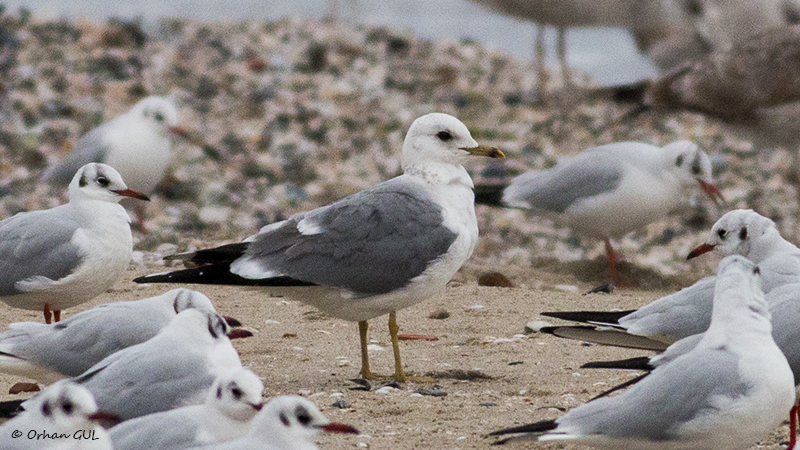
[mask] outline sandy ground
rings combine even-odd
[[[371,392],[352,389],[360,367],[357,324],[328,317],[308,305],[247,288],[193,286],[210,297],[220,312],[240,319],[255,336],[234,342],[243,362],[265,380],[265,398],[283,394],[300,394],[312,399],[330,419],[357,426],[361,435],[325,435],[319,440],[321,448],[449,449],[486,448],[495,440],[485,434],[507,426],[553,418],[634,375],[620,371],[579,369],[587,361],[641,356],[645,352],[583,344],[540,334],[523,334],[526,322],[539,319],[538,312],[556,310],[630,308],[643,305],[670,291],[666,290],[619,290],[612,294],[581,295],[593,286],[561,271],[527,269],[518,267],[500,268],[519,288],[479,287],[476,276],[487,269],[475,258],[466,265],[443,294],[398,313],[401,332],[434,335],[439,340],[401,342],[405,368],[409,373],[433,375],[446,397],[421,396],[413,392],[419,388],[431,388],[433,383],[407,384],[386,394],[375,392],[383,383],[375,383]],[[136,285],[129,280],[164,268],[133,266],[115,289],[67,314],[105,302],[131,300],[162,293],[173,286],[161,285]],[[393,362],[385,316],[371,321],[370,338],[378,347],[370,354],[374,372],[393,373]],[[11,309],[0,303],[0,325],[23,320],[42,320],[38,313]],[[773,432],[763,446],[774,450],[788,438],[788,427],[786,423]],[[0,391],[5,392],[18,378],[0,376]],[[445,309],[450,315],[445,319],[431,319],[431,313]],[[544,448],[580,448],[561,444],[535,444]],[[564,284],[578,287],[579,292],[568,292],[555,287]],[[343,410],[331,405],[341,398],[350,406]],[[510,444],[510,448],[532,447],[532,443]],[[5,393],[1,399],[15,398]]]

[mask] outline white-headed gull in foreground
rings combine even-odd
[[[0,295],[0,299],[12,307],[43,311],[47,323],[51,322],[53,310],[56,322],[60,319],[60,311],[87,301],[105,292],[123,275],[131,260],[132,240],[129,215],[118,203],[124,196],[148,201],[146,196],[127,187],[119,173],[109,165],[93,163],[82,167],[75,173],[69,188],[70,202],[51,209],[20,213],[0,222]]]
[[[239,356],[226,335],[230,327],[220,315],[189,308],[175,316],[169,324],[150,340],[121,350],[109,356],[72,380],[89,389],[101,409],[115,414],[124,420],[174,408],[202,402],[208,390],[217,377],[241,367]],[[27,403],[22,406],[27,409]]]
[[[347,433],[358,434],[357,430],[351,426],[336,422],[330,422],[312,402],[302,397],[286,395],[274,398],[267,403],[251,422],[248,432],[241,438],[223,443],[206,446],[191,448],[196,450],[319,450],[314,441],[319,432]]]
[[[253,372],[246,368],[240,368],[217,379],[210,389],[203,404],[183,407],[140,417],[126,421],[110,429],[109,433],[116,450],[184,449],[190,447],[229,441],[244,436],[248,430],[252,419],[262,408],[263,383]]]
[[[562,217],[571,228],[580,234],[604,240],[612,278],[616,284],[622,283],[614,263],[619,258],[612,246],[611,240],[662,218],[681,204],[698,184],[707,195],[715,201],[723,197],[713,181],[709,157],[694,142],[678,141],[662,147],[636,142],[620,142],[592,148],[561,162],[549,170],[528,172],[513,179],[503,194],[503,202],[508,205],[555,214]]]
[[[558,327],[544,330],[560,336],[619,346],[661,350],[677,340],[705,331],[710,321],[714,287],[717,278],[712,276],[702,279],[693,285],[678,292],[661,298],[634,311],[609,312],[581,311],[577,312],[546,312],[541,315],[589,323],[593,327]],[[733,210],[723,215],[713,226],[705,243],[699,246],[690,253],[690,259],[712,250],[722,255],[738,254],[746,257],[758,265],[762,275],[764,292],[769,292],[783,284],[800,282],[800,249],[781,237],[773,221],[751,210]],[[594,329],[595,325],[612,329]]]
[[[0,448],[12,450],[112,450],[111,441],[105,430],[96,422],[116,419],[113,415],[99,411],[91,393],[86,389],[70,381],[64,380],[52,385],[29,401],[29,409],[0,426]]]
[[[504,441],[522,439],[555,440],[570,440],[601,448],[652,449],[747,449],[782,423],[795,401],[794,377],[785,357],[772,338],[770,317],[761,287],[758,269],[748,260],[738,255],[726,257],[719,265],[711,323],[705,335],[693,350],[656,369],[638,383],[616,396],[597,399],[576,408],[555,420],[496,431],[493,435],[514,435]]]
[[[120,350],[146,341],[153,337],[181,311],[192,308],[213,313],[215,309],[208,297],[199,292],[182,288],[172,290],[161,295],[134,301],[107,303],[74,315],[58,323],[49,325],[33,322],[12,323],[7,331],[0,333],[0,372],[29,377],[46,384],[51,383],[60,378],[78,376],[106,357]],[[229,337],[244,337],[251,334],[245,330],[233,330]],[[230,323],[233,319],[225,318]]]
[[[446,284],[469,257],[476,246],[478,230],[474,207],[473,183],[462,163],[468,155],[503,157],[503,153],[495,148],[478,145],[464,124],[454,117],[439,112],[419,117],[409,128],[403,147],[402,161],[403,175],[331,204],[262,228],[256,236],[245,242],[197,252],[183,257],[206,266],[171,273],[145,276],[134,280],[141,283],[166,282],[277,286],[318,285],[294,289],[288,296],[314,306],[334,317],[359,322],[362,357],[361,377],[371,379],[367,350],[367,320],[389,313],[390,334],[395,356],[395,380],[403,382],[406,378],[400,359],[395,312],[444,291]]]
[[[765,295],[771,317],[773,339],[781,350],[786,358],[798,384],[795,388],[800,388],[800,355],[800,306],[800,283],[781,285]],[[598,361],[585,364],[582,368],[611,368],[644,370],[649,371],[658,366],[663,365],[692,350],[703,339],[704,333],[700,333],[682,339],[669,346],[663,353],[650,357],[641,357],[618,361]],[[800,408],[796,404],[790,413],[790,440],[788,448],[793,449],[797,439],[797,420],[800,413]]]
[[[177,110],[171,101],[164,97],[151,96],[140,101],[127,112],[95,128],[79,139],[72,150],[60,164],[51,167],[44,173],[44,179],[59,185],[67,184],[72,176],[79,167],[92,162],[101,162],[115,167],[131,187],[150,195],[162,178],[171,158],[171,134],[183,136],[186,132],[178,127]]]

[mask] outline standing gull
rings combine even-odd
[[[274,398],[253,418],[247,433],[241,438],[228,442],[199,447],[192,447],[192,450],[319,450],[314,441],[320,432],[345,433],[358,434],[357,430],[351,426],[328,420],[312,402],[302,397],[288,395]]]
[[[703,338],[692,351],[652,371],[650,375],[617,396],[601,398],[582,405],[553,421],[547,421],[496,431],[493,435],[514,435],[508,439],[571,440],[601,448],[652,449],[745,449],[752,446],[779,425],[794,403],[795,395],[793,374],[786,360],[771,335],[770,315],[760,285],[759,271],[751,262],[738,255],[725,258],[719,265],[711,325]]]
[[[581,234],[604,240],[612,279],[617,285],[622,282],[614,264],[618,257],[611,244],[611,240],[664,217],[681,203],[691,190],[699,185],[706,194],[715,201],[722,196],[713,181],[709,157],[696,144],[686,141],[678,141],[660,148],[639,142],[621,142],[590,148],[548,170],[528,172],[513,179],[503,193],[503,202],[507,205],[551,213],[562,217],[572,229]]]
[[[0,300],[13,307],[43,311],[46,323],[50,323],[54,312],[56,322],[60,320],[61,310],[86,302],[106,291],[121,277],[131,260],[132,240],[129,215],[118,203],[124,196],[148,201],[147,196],[128,188],[117,171],[106,164],[92,163],[82,167],[75,173],[69,186],[70,203],[47,210],[20,213],[0,222],[0,296]]]
[[[264,387],[262,382],[253,372],[246,368],[240,368],[228,374],[218,377],[210,389],[203,404],[187,406],[147,415],[126,421],[113,427],[109,431],[115,450],[137,450],[166,449],[175,450],[233,440],[246,435],[252,418],[263,408],[262,395]]]
[[[191,308],[214,313],[215,309],[208,298],[200,292],[184,289],[175,289],[158,296],[138,300],[104,304],[72,316],[63,321],[49,325],[32,322],[12,323],[8,330],[0,334],[0,372],[25,376],[47,384],[61,378],[77,376],[108,356],[120,350],[146,341],[153,337],[180,312]],[[250,333],[244,330],[237,330],[236,336]],[[234,320],[226,317],[229,324]]]
[[[567,312],[546,312],[541,315],[588,323],[592,327],[556,327],[543,330],[558,336],[612,345],[660,350],[679,339],[705,331],[710,321],[716,277],[706,277],[693,285],[678,292],[661,298],[634,311],[605,312],[589,311]],[[713,225],[706,242],[693,250],[689,256],[694,257],[713,250],[724,256],[736,254],[744,256],[759,265],[762,276],[764,292],[768,293],[782,285],[800,282],[800,249],[781,237],[773,221],[751,210],[734,210],[725,214]],[[594,326],[606,327],[611,329],[598,329]]]
[[[473,183],[462,163],[468,155],[505,157],[499,149],[478,145],[460,120],[445,114],[433,113],[417,118],[409,129],[403,147],[402,161],[403,175],[331,204],[264,227],[250,241],[197,252],[183,257],[197,263],[211,263],[198,268],[137,278],[140,283],[163,282],[260,285],[277,286],[318,285],[292,290],[291,297],[314,306],[332,316],[359,323],[362,361],[361,376],[367,380],[374,377],[369,367],[367,348],[367,320],[389,313],[389,326],[395,361],[395,380],[403,382],[406,378],[400,358],[395,312],[444,291],[446,284],[472,253],[477,242],[478,230],[474,207]]]

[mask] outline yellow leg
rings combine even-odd
[[[362,366],[360,374],[361,378],[367,380],[373,380],[375,377],[370,370],[368,352],[367,348],[368,342],[368,321],[359,321],[358,324],[360,337],[361,351]]]
[[[394,353],[395,365],[395,381],[401,383],[406,382],[407,378],[402,366],[398,337],[399,327],[397,323],[395,311],[391,311],[389,315],[389,328],[392,345]]]

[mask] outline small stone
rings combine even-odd
[[[527,334],[538,332],[543,328],[553,326],[551,323],[544,321],[529,321],[525,326],[524,332]]]
[[[497,406],[497,404],[495,403],[489,402],[485,402],[483,403],[479,403],[479,406],[486,407],[490,407]]]
[[[447,392],[444,391],[439,389],[432,389],[420,388],[413,392],[426,396],[442,397],[447,396]]]
[[[479,287],[480,286],[498,287],[513,288],[514,284],[504,275],[498,272],[490,272],[480,276],[478,280]]]
[[[384,386],[379,389],[376,390],[375,393],[385,395],[394,390],[398,390],[397,389],[390,386]]]
[[[341,399],[340,399],[335,401],[335,402],[331,404],[331,407],[333,407],[341,409],[346,409],[350,407],[350,406],[345,400]]]
[[[568,285],[560,284],[554,286],[556,290],[557,290],[568,292],[577,293],[581,290],[576,286],[572,285]]]
[[[368,344],[367,349],[367,350],[371,352],[374,351],[383,351],[386,350],[382,347],[378,345],[374,344]]]
[[[440,309],[433,312],[428,316],[430,319],[441,320],[446,319],[450,317],[450,313],[446,310],[444,309]]]

